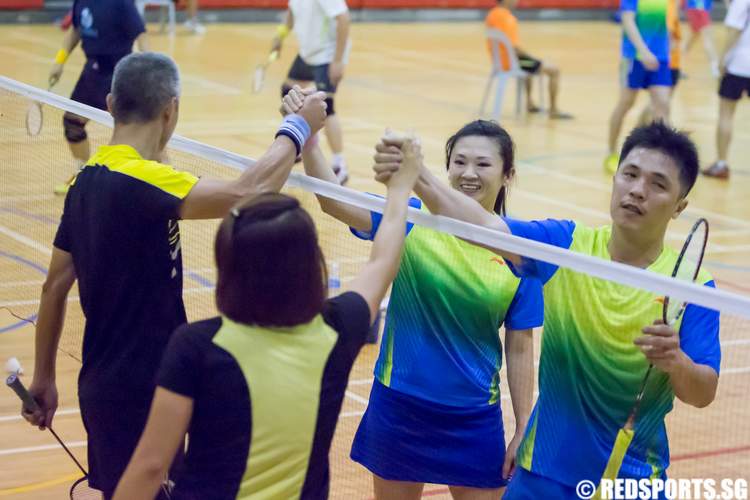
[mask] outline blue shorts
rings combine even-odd
[[[645,68],[640,60],[633,59],[623,59],[621,64],[622,80],[623,86],[632,89],[647,89],[653,86],[661,86],[672,87],[673,83],[673,79],[672,72],[667,61],[660,61],[659,68],[655,71],[650,71]]]
[[[350,457],[382,479],[492,489],[504,486],[508,483],[501,475],[505,456],[505,444],[501,410],[499,404],[467,408],[442,405],[414,397],[391,389],[375,381],[371,393],[368,407],[355,436]]]

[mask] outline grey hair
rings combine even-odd
[[[144,123],[155,119],[172,98],[179,97],[180,93],[180,83],[179,70],[171,58],[162,54],[151,52],[143,52],[130,54],[118,62],[115,68],[112,81],[111,92],[113,100],[112,105],[112,114],[116,122],[125,124],[130,123]]]

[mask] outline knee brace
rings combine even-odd
[[[282,84],[281,89],[281,98],[283,99],[286,95],[292,88],[292,87],[286,84],[286,82]]]
[[[71,117],[66,114],[63,119],[64,133],[68,142],[73,143],[79,143],[87,139],[87,134],[85,130],[85,123],[76,118]]]
[[[325,101],[327,105],[327,109],[326,110],[327,116],[331,116],[335,114],[334,102],[334,98],[332,97],[326,97]]]

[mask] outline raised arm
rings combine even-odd
[[[304,104],[297,115],[287,116],[274,141],[266,152],[253,166],[248,168],[235,181],[225,181],[217,179],[201,178],[181,204],[180,215],[182,219],[203,219],[223,217],[239,200],[253,193],[276,192],[282,188],[287,179],[299,151],[307,138],[321,128],[325,119],[325,93],[318,92],[305,97]]]
[[[409,198],[418,173],[418,167],[421,162],[421,153],[417,144],[407,140],[403,144],[404,156],[404,163],[402,168],[391,176],[387,183],[388,192],[383,217],[373,243],[369,260],[354,280],[350,283],[349,289],[360,294],[368,303],[371,319],[375,318],[383,298],[398,270],[405,237],[405,224]]]
[[[370,213],[368,210],[357,207],[328,198],[320,195],[316,195],[318,201],[322,210],[327,214],[350,226],[351,227],[364,232],[370,232],[372,228],[372,223]],[[303,150],[303,161],[305,172],[308,176],[314,177],[334,184],[338,184],[338,180],[332,170],[327,163],[325,157],[317,144],[313,144]]]
[[[56,366],[57,350],[63,327],[68,294],[76,278],[72,255],[66,251],[53,247],[50,265],[46,280],[43,284],[35,336],[35,361],[33,379],[29,391],[40,407],[40,411],[30,414],[24,412],[24,417],[32,424],[43,428],[51,425],[57,407]]]

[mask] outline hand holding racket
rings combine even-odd
[[[77,467],[82,472],[83,476],[74,482],[69,491],[69,498],[72,500],[102,500],[102,495],[100,491],[89,486],[88,479],[88,473],[85,469],[68,448],[51,426],[47,425],[46,429],[51,433]],[[42,411],[38,404],[24,386],[16,372],[10,374],[6,380],[6,385],[14,391],[22,401],[23,405],[22,409],[24,416],[31,414],[38,414]],[[171,487],[172,483],[167,478],[160,487],[160,494],[159,499],[169,499]]]
[[[667,371],[681,352],[679,345],[679,335],[673,327],[685,310],[687,303],[679,297],[665,297],[661,320],[643,329],[646,336],[636,339],[635,343],[648,352],[647,357],[650,362],[634,404],[625,424],[618,433],[602,479],[614,480],[618,477],[619,471],[634,435],[635,423],[647,384],[654,365]],[[693,283],[696,279],[700,270],[707,242],[709,226],[705,219],[699,219],[693,226],[679,255],[671,277]],[[601,498],[600,485],[595,494],[595,498]]]
[[[273,49],[269,54],[267,58],[264,62],[257,65],[254,72],[253,83],[253,93],[258,93],[262,89],[265,79],[265,75],[267,68],[270,64],[278,59],[280,53],[279,49]]]

